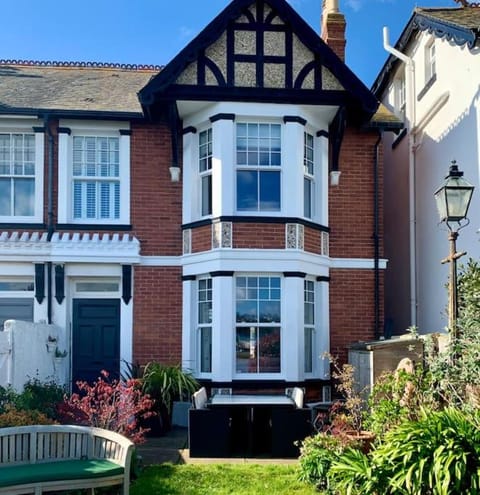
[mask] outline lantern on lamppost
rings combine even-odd
[[[449,235],[450,251],[449,256],[442,260],[442,263],[450,263],[449,290],[449,330],[454,341],[457,337],[457,318],[458,314],[457,301],[457,260],[467,252],[456,252],[456,241],[458,237],[458,231],[469,223],[467,215],[473,192],[474,186],[468,182],[463,177],[463,172],[459,171],[455,159],[451,164],[448,175],[445,179],[444,183],[435,193],[435,198],[438,211],[440,218],[440,222],[445,222],[449,230]]]

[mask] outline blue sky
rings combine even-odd
[[[0,31],[0,59],[60,61],[112,62],[116,63],[165,65],[219,13],[229,4],[228,0],[94,0],[71,1],[50,0],[2,0],[2,27]],[[371,85],[386,59],[387,55],[382,46],[382,27],[389,26],[391,43],[395,43],[416,6],[425,7],[458,7],[454,0],[357,0],[340,0],[340,10],[345,14],[347,22],[347,44],[346,63],[367,86]],[[319,31],[322,0],[290,0],[291,4],[315,31]]]

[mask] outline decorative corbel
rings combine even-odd
[[[346,116],[347,112],[345,107],[340,107],[329,128],[329,147],[330,175],[331,185],[338,185],[340,176],[339,163],[339,156],[346,126]]]

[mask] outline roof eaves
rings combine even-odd
[[[144,115],[140,112],[123,112],[87,110],[66,110],[38,108],[17,108],[5,106],[0,104],[0,115],[42,116],[47,115],[60,118],[66,118],[70,117],[75,118],[98,118],[108,120],[140,120],[144,119]]]
[[[477,35],[474,30],[467,28],[446,20],[437,18],[424,13],[418,12],[415,17],[414,22],[417,28],[422,31],[427,31],[439,38],[454,42],[458,46],[466,45],[471,49],[475,46]]]

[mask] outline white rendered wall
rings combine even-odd
[[[434,192],[443,182],[452,160],[456,160],[466,179],[476,187],[469,213],[470,225],[460,232],[456,250],[469,252],[460,262],[466,262],[469,256],[478,259],[480,246],[477,231],[480,226],[480,187],[479,178],[480,156],[480,135],[479,90],[480,72],[479,55],[465,47],[459,47],[450,42],[436,38],[436,80],[419,101],[415,98],[415,113],[411,128],[417,128],[414,150],[416,230],[417,325],[421,333],[441,331],[447,326],[446,304],[447,300],[448,265],[442,265],[439,261],[447,256],[449,248],[445,226],[440,226],[434,200]],[[386,254],[394,271],[387,272],[386,286],[387,292],[386,317],[390,314],[404,322],[409,310],[401,269],[408,270],[408,256],[405,239],[409,229],[404,227],[408,217],[405,196],[405,184],[408,180],[407,136],[393,151],[386,140],[385,150],[385,220]],[[417,46],[409,52],[415,60],[415,96],[424,88],[424,48],[432,36],[422,32],[416,41]],[[383,101],[392,103],[392,95],[386,94]]]

